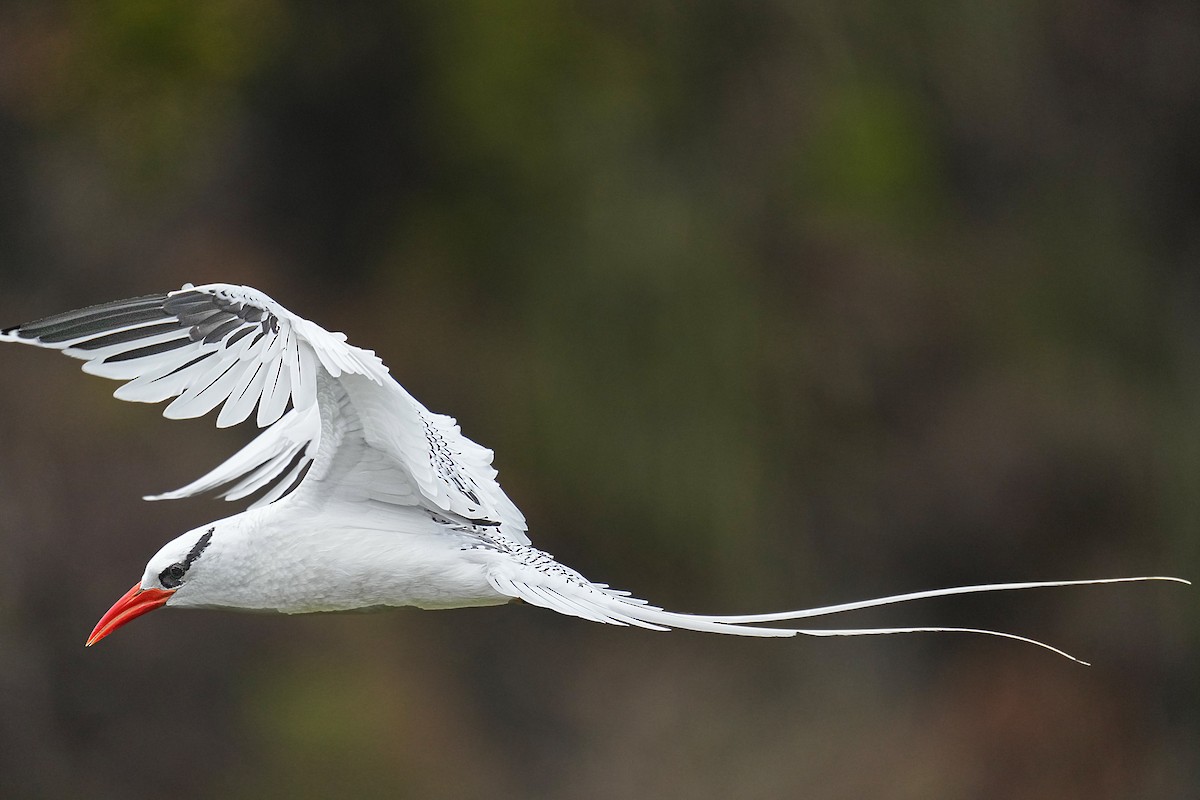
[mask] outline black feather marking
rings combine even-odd
[[[159,320],[170,320],[171,316],[160,308],[159,307],[123,312],[76,322],[68,326],[48,329],[36,334],[41,341],[49,343],[56,343],[72,339],[101,334],[128,326]]]
[[[213,343],[219,341],[232,331],[240,326],[244,324],[239,318],[234,318],[219,326],[214,329],[204,337],[204,344]]]
[[[194,310],[200,307],[216,307],[216,298],[212,295],[195,291],[191,292],[173,295],[164,302],[164,307],[173,313],[182,310]]]
[[[205,306],[193,309],[181,309],[174,312],[182,324],[190,326],[198,325],[215,316],[223,316],[228,317],[228,312],[211,306]]]
[[[240,363],[236,360],[231,360],[224,370],[198,393],[197,396],[204,393],[233,368]]]
[[[181,317],[190,316],[201,316],[218,312],[222,312],[225,310],[208,301],[197,301],[197,302],[185,304],[179,304],[168,309],[173,313]]]
[[[213,296],[201,292],[189,291],[174,294],[167,298],[162,305],[166,310],[174,314],[182,310],[188,310],[192,311],[203,306],[211,306],[213,302]]]
[[[247,381],[243,389],[238,395],[236,399],[232,399],[232,392],[231,395],[231,399],[226,402],[236,402],[242,398],[250,391],[259,372],[263,367],[263,362],[259,361],[255,366],[253,373]]]
[[[228,313],[219,309],[205,309],[200,312],[195,314],[188,314],[182,313],[177,315],[181,323],[196,329],[208,323],[217,324],[231,317]],[[193,336],[196,336],[196,331],[193,329]],[[202,338],[202,334],[197,338]]]
[[[106,332],[130,325],[162,319],[170,319],[171,315],[156,306],[147,308],[118,311],[79,319],[58,325],[40,327],[32,330],[25,326],[21,326],[22,333],[39,338],[43,342],[56,343]]]
[[[112,355],[104,359],[102,363],[115,363],[161,354],[193,343],[189,337],[175,339]]]
[[[280,497],[284,496],[292,491],[302,483],[312,465],[314,458],[308,454],[308,449],[306,447],[298,452],[289,462],[287,468],[280,474],[284,478],[300,465],[304,465],[293,477],[288,487]]]
[[[217,313],[231,314],[247,322],[257,323],[272,315],[264,309],[241,300],[219,295],[211,295],[199,292],[187,292],[169,298],[165,306],[170,312],[180,317],[185,323],[195,325]]]
[[[214,330],[231,321],[239,324],[242,322],[236,316],[224,311],[219,311],[207,317],[202,323],[196,324],[192,332],[193,337],[198,336],[202,339]]]
[[[256,329],[253,327],[245,327],[230,337],[226,344],[226,348],[231,347],[242,338],[251,333]]]
[[[172,564],[159,573],[160,584],[166,589],[175,590],[182,584],[183,579],[193,563],[198,559],[210,542],[216,526],[209,528],[201,537],[185,557],[183,561]]]
[[[178,323],[173,321],[121,331],[103,336],[73,345],[73,349],[89,351],[109,346],[130,342],[164,333],[181,330]]]
[[[268,481],[249,494],[259,494],[261,498],[269,494],[280,486],[288,476],[292,475],[287,486],[273,502],[276,502],[296,490],[306,477],[314,461],[314,457],[308,453],[309,447],[304,447],[292,454],[285,465],[274,478]],[[300,469],[293,475],[291,471],[296,470],[299,465]],[[238,480],[243,476],[238,476],[229,481]],[[227,489],[221,496],[233,490]]]
[[[186,556],[184,562],[185,569],[190,567],[200,556],[209,544],[215,531],[215,526],[209,528],[199,539]]]
[[[151,302],[144,305],[132,306],[117,308],[108,308],[103,311],[86,313],[74,312],[70,315],[62,314],[37,320],[18,326],[21,331],[36,336],[42,336],[43,334],[67,329],[79,325],[86,325],[95,321],[133,312],[144,311],[149,308],[156,308],[162,312],[161,306],[152,305]]]
[[[37,335],[46,328],[75,324],[87,319],[107,316],[117,313],[162,306],[166,296],[161,294],[146,296],[96,305],[44,318],[18,326],[22,332]]]
[[[206,352],[177,368],[155,380],[159,380],[181,372],[191,367],[200,362],[217,354],[217,351],[213,350],[213,351]]]

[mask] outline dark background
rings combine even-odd
[[[1148,574],[1200,575],[1200,156],[1200,8],[1194,2],[916,3],[650,2],[124,2],[4,2],[0,15],[0,325],[199,281],[246,283],[381,356],[415,395],[496,452],[503,485],[529,518],[535,542],[585,573],[677,610],[730,613],[795,608],[957,583]],[[182,485],[227,456],[253,433],[158,419],[158,410],[108,400],[115,387],[48,353],[11,346],[0,353],[0,797],[331,798],[1183,798],[1200,796],[1196,590],[1157,584],[957,598],[859,614],[836,624],[984,624],[1046,638],[1096,663],[1090,670],[1020,644],[965,636],[763,641],[608,628],[526,607],[291,618],[202,612],[153,614],[85,652],[83,638],[166,539],[238,508],[206,500],[146,505],[138,496]]]

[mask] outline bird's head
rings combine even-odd
[[[181,535],[164,546],[149,561],[142,579],[136,584],[107,611],[97,624],[86,642],[86,646],[91,646],[128,622],[148,612],[169,604],[203,605],[206,586],[202,580],[206,565],[202,558],[218,534],[217,525],[212,524]]]

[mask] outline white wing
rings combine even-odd
[[[476,526],[513,543],[528,544],[526,520],[496,482],[496,471],[491,465],[493,453],[461,435],[454,419],[428,411],[392,379],[379,385],[360,375],[344,375],[338,379],[319,374],[317,392],[320,415],[320,444],[309,472],[295,494],[295,499],[325,511],[338,504],[336,512],[343,520],[352,515],[364,523],[380,503],[386,507],[423,505],[433,521],[450,526]]]
[[[286,310],[266,295],[248,287],[213,284],[90,307],[0,331],[0,339],[56,349],[85,361],[84,372],[127,382],[113,394],[120,399],[153,403],[175,398],[162,413],[170,419],[197,418],[221,406],[216,425],[226,427],[246,420],[257,408],[256,423],[268,429],[224,463],[188,486],[149,499],[180,498],[231,485],[222,494],[233,501],[269,487],[255,506],[273,502],[298,485],[307,467],[313,471],[309,496],[322,491],[343,499],[368,499],[403,505],[420,505],[502,528],[507,537],[524,542],[525,520],[496,483],[491,452],[462,436],[454,419],[431,413],[396,383],[373,352],[348,345],[344,334],[331,332]]]

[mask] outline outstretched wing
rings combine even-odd
[[[343,334],[329,332],[287,311],[266,295],[248,287],[214,284],[197,287],[187,285],[179,291],[104,304],[47,318],[0,331],[0,338],[55,349],[85,361],[84,372],[128,382],[114,393],[120,400],[153,403],[175,398],[162,413],[169,419],[197,418],[222,405],[217,427],[227,427],[244,421],[257,409],[256,422],[261,428],[274,424],[284,413],[290,401],[295,410],[306,411],[315,401],[317,363],[336,377],[342,373],[363,374],[378,384],[387,378],[387,369],[373,353],[347,345]]]
[[[0,331],[0,339],[56,349],[84,361],[84,372],[127,382],[113,394],[123,400],[153,403],[175,398],[162,412],[168,419],[198,418],[221,406],[216,422],[218,427],[233,426],[255,415],[256,424],[269,429],[211,473],[181,490],[150,498],[184,497],[234,482],[223,494],[232,501],[266,488],[254,507],[272,502],[294,487],[316,452],[321,428],[316,408],[316,386],[319,369],[335,377],[353,373],[377,384],[391,382],[385,366],[372,352],[349,346],[342,333],[331,333],[283,308],[268,296],[249,287],[215,284],[196,287],[189,284],[177,291],[103,304],[54,316]]]
[[[197,418],[221,406],[216,425],[223,428],[247,420],[257,407],[256,423],[267,430],[225,462],[186,487],[148,499],[180,498],[228,486],[222,494],[231,501],[267,488],[255,505],[270,504],[298,485],[305,469],[317,461],[317,476],[332,486],[331,467],[337,462],[340,491],[359,490],[362,498],[405,505],[419,504],[473,520],[503,525],[506,534],[524,541],[525,520],[496,483],[491,452],[462,436],[454,419],[430,412],[394,381],[375,353],[348,345],[344,334],[331,332],[286,310],[266,295],[248,287],[213,284],[88,307],[0,331],[0,339],[56,349],[84,361],[84,372],[127,382],[114,393],[119,399],[151,403],[174,399],[163,412],[167,418]],[[322,450],[323,428],[331,433]]]

